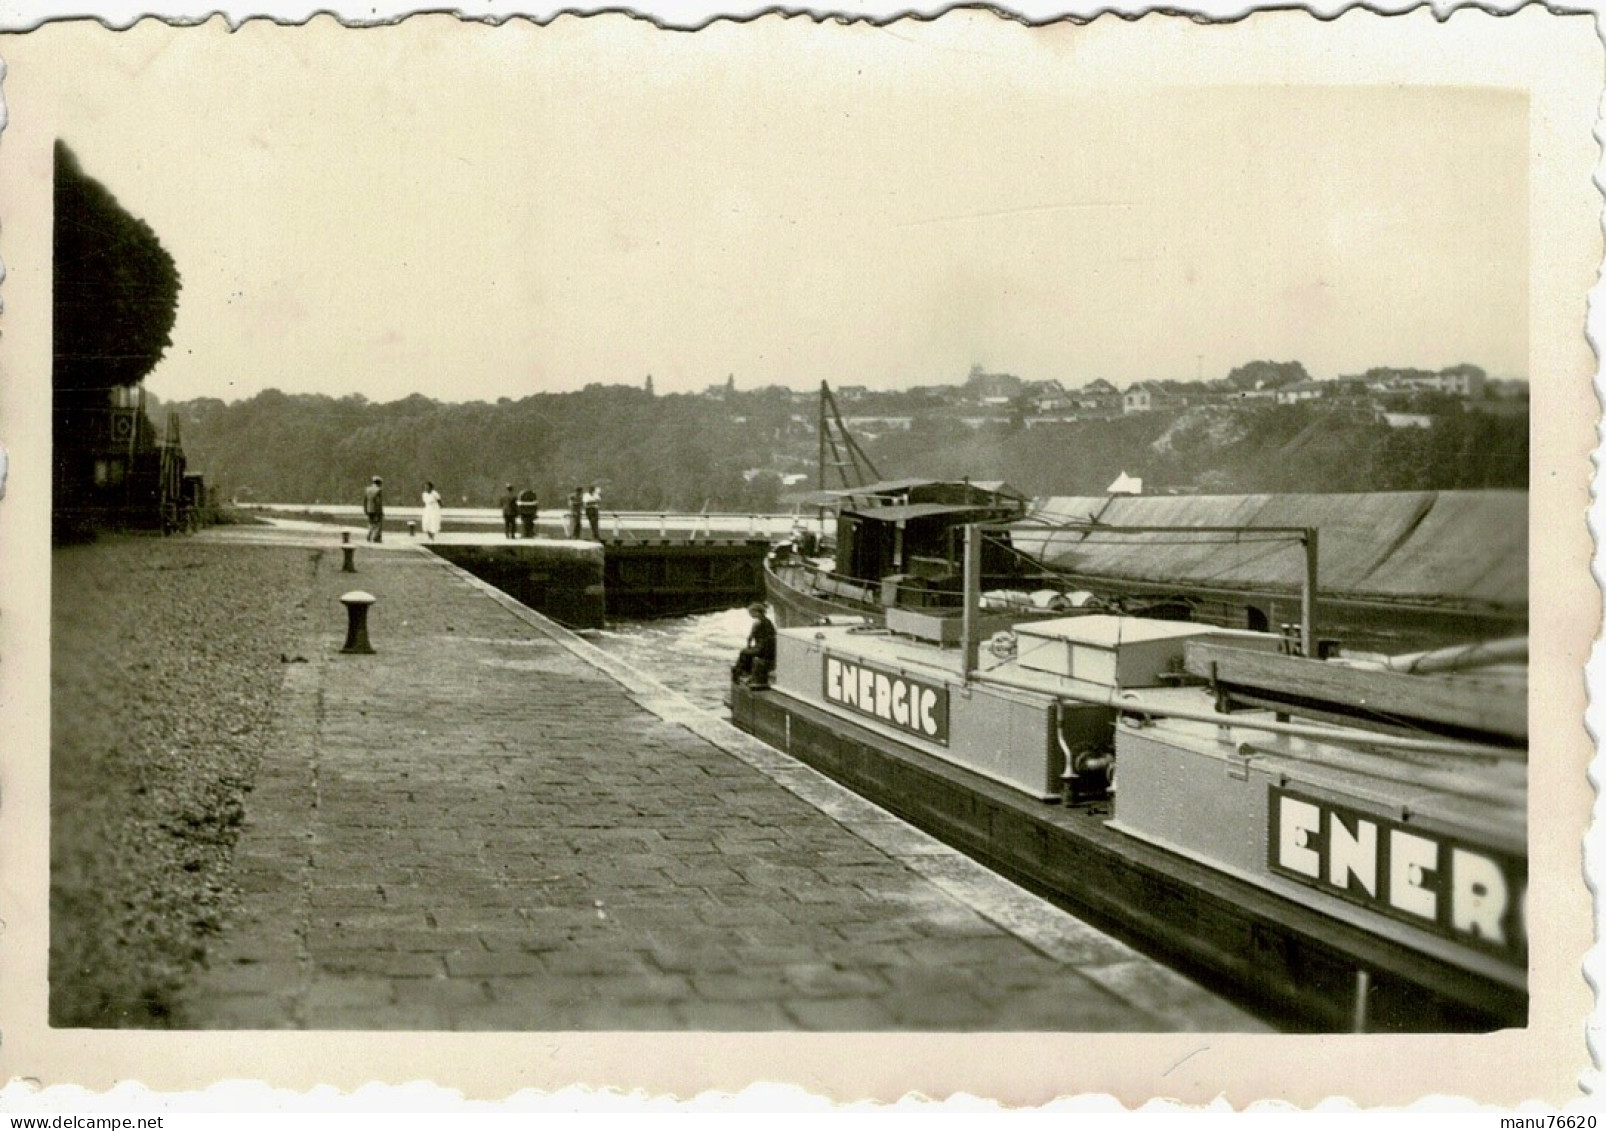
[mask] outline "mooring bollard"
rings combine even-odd
[[[408,520],[407,525],[407,532],[409,537],[416,537],[416,525],[415,521]]]
[[[348,630],[346,640],[341,652],[345,654],[375,654],[370,644],[367,632],[367,615],[370,607],[377,600],[373,595],[360,591],[353,591],[342,595],[339,599],[346,608],[348,616]]]
[[[354,556],[355,547],[350,544],[350,532],[342,532],[343,563],[340,571],[348,573],[355,573]]]

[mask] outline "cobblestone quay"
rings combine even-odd
[[[317,579],[327,623],[286,666],[283,705],[266,745],[235,860],[243,901],[181,1005],[183,1024],[205,1028],[540,1030],[1239,1030],[1261,1028],[1242,1012],[731,727],[416,546],[360,549],[358,577],[340,573],[338,552],[326,554]],[[376,596],[368,624],[375,655],[340,655],[345,625],[339,594],[358,587]]]

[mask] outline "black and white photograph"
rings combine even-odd
[[[1602,255],[1595,127],[1603,54],[1592,20],[1531,8],[1504,17],[1266,12],[1215,24],[1174,16],[1028,24],[984,9],[881,22],[774,15],[680,31],[625,14],[480,22],[442,13],[376,25],[59,21],[0,38],[8,124],[0,138],[0,420],[10,468],[0,509],[0,709],[6,716],[5,1074],[102,1090],[130,1078],[167,1092],[240,1077],[296,1089],[424,1079],[493,1099],[522,1087],[611,1086],[669,1095],[775,1080],[838,1100],[966,1093],[1031,1105],[1063,1096],[1405,1103],[1438,1093],[1505,1105],[1582,1097],[1592,917],[1582,846],[1591,806],[1584,664],[1601,618],[1586,518],[1598,406],[1585,316]]]

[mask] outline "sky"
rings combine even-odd
[[[681,34],[620,18],[495,27],[418,19],[383,28],[152,27],[94,37],[56,109],[58,133],[126,208],[149,222],[176,260],[184,283],[172,349],[146,382],[161,398],[244,398],[262,390],[489,400],[653,378],[657,392],[695,392],[733,376],[739,388],[857,384],[879,389],[962,381],[971,366],[1065,382],[1213,378],[1250,359],[1299,360],[1318,378],[1389,365],[1434,368],[1470,361],[1501,377],[1528,376],[1528,103],[1523,93],[1489,87],[1294,83],[1275,67],[1243,68],[1210,42],[1166,41],[1135,74],[1120,29],[1027,29],[997,21],[846,28],[799,19]]]

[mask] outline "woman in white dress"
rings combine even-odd
[[[441,531],[442,516],[442,501],[440,493],[436,490],[432,482],[427,482],[422,497],[423,504],[422,521],[422,528],[431,541]]]

